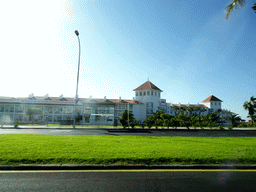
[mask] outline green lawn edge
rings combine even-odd
[[[29,164],[140,164],[151,165],[174,164],[256,164],[256,138],[252,137],[154,137],[132,136],[67,136],[45,135],[30,135],[23,134],[19,135],[0,135],[0,165],[6,165]]]

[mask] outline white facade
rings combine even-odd
[[[193,111],[193,114],[201,114],[203,115],[220,110],[223,117],[229,116],[231,112],[226,110],[221,110],[221,100],[212,95],[202,102],[204,104],[175,104],[166,102],[166,99],[161,99],[161,90],[149,81],[148,81],[143,84],[134,90],[135,96],[133,99],[129,100],[119,98],[117,99],[108,99],[105,95],[103,99],[85,98],[79,98],[77,109],[77,113],[82,115],[83,117],[79,124],[99,124],[112,125],[119,124],[118,120],[124,110],[128,109],[133,113],[135,118],[143,122],[147,116],[158,110],[161,110],[171,115],[178,114],[177,107],[181,107],[184,109],[184,113],[189,113],[185,111],[190,107],[194,109],[203,109],[206,111]],[[43,112],[41,116],[34,117],[37,122],[45,123],[46,119],[48,123],[57,123],[61,121],[72,120],[73,118],[74,102],[74,98],[67,98],[62,95],[58,97],[50,97],[48,94],[44,96],[38,97],[34,96],[34,94],[30,94],[28,98],[22,98],[0,97],[0,121],[2,120],[12,123],[17,119],[21,122],[26,123],[30,122],[26,112],[27,108],[41,108]]]

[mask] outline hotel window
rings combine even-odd
[[[0,112],[4,112],[4,106],[0,106]]]
[[[147,95],[150,95],[150,91],[147,91]]]
[[[151,95],[153,95],[153,91],[151,91]]]
[[[138,92],[136,92],[136,96],[138,96]]]
[[[142,96],[142,92],[140,92],[140,96]]]
[[[152,114],[153,108],[153,102],[147,102],[146,105],[146,114],[147,116]]]
[[[146,93],[144,90],[144,95],[145,97]]]
[[[160,93],[158,93],[159,98],[160,97]]]

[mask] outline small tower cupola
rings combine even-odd
[[[222,100],[219,99],[213,95],[210,96],[206,99],[203,101],[204,105],[208,107],[208,108],[213,110],[214,112],[220,109],[221,109],[221,104]]]
[[[161,92],[164,92],[156,86],[151,82],[150,81],[146,81],[146,82],[135,89],[132,91],[135,91],[135,99],[137,100],[143,97],[144,99],[145,95],[147,97],[156,97],[160,98],[161,96]]]

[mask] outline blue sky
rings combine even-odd
[[[78,54],[78,42],[74,31],[79,29],[82,49],[79,86],[78,93],[80,97],[113,98],[120,97],[130,99],[134,96],[133,90],[149,79],[154,84],[163,90],[162,97],[171,103],[200,103],[212,94],[223,101],[222,108],[228,109],[246,119],[247,113],[242,106],[252,95],[256,96],[255,89],[256,37],[255,39],[256,13],[251,9],[253,2],[247,0],[246,7],[238,10],[231,15],[230,20],[226,21],[224,8],[232,1],[228,0],[204,0],[184,0],[180,1],[160,0],[121,1],[113,0],[96,0],[52,1],[48,0],[42,1],[16,1],[12,2],[1,2],[0,15],[4,19],[0,33],[1,63],[1,96],[25,97],[32,93],[37,96],[48,94],[53,97],[62,94],[69,97],[75,97]]]

